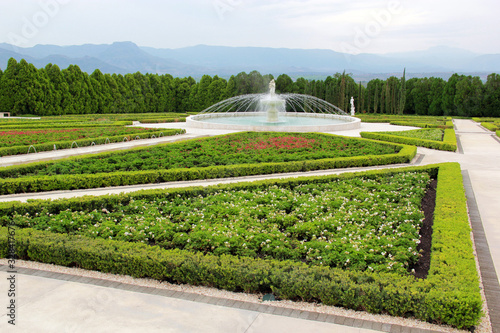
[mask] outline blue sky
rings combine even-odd
[[[38,44],[77,45],[88,43],[95,44],[109,44],[115,41],[131,41],[139,45],[161,48],[176,48],[201,44],[228,46],[248,46],[323,49],[352,53],[382,53],[421,50],[440,45],[466,49],[479,53],[500,53],[500,25],[497,17],[500,12],[500,2],[496,0],[439,0],[362,0],[358,1],[340,0],[119,0],[0,0],[0,41],[26,47]]]

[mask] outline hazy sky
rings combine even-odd
[[[318,48],[353,53],[380,53],[421,50],[440,45],[463,48],[480,53],[500,53],[500,25],[497,17],[500,12],[500,1],[494,0],[339,0],[0,0],[0,41],[21,46],[32,46],[36,44],[75,45],[88,43],[95,44],[109,44],[115,41],[131,41],[141,46],[150,46],[160,48],[176,48],[201,44],[227,46],[252,46],[314,49]]]

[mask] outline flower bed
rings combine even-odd
[[[22,193],[57,190],[142,184],[183,180],[206,179],[276,173],[308,171],[315,170],[401,163],[410,161],[416,154],[416,147],[384,143],[356,138],[348,138],[325,134],[304,133],[295,135],[284,133],[252,133],[248,132],[209,138],[197,139],[145,148],[139,148],[45,162],[40,162],[0,168],[0,194]]]
[[[73,141],[83,139],[104,137],[117,136],[121,135],[126,136],[140,135],[142,133],[157,132],[157,129],[122,127],[106,127],[102,128],[74,128],[52,129],[38,129],[16,130],[0,130],[0,147],[24,146],[35,145],[42,143],[46,143],[64,141]]]
[[[430,177],[424,173],[401,173],[390,177],[358,178],[319,184],[305,184],[290,188],[275,186],[264,189],[218,191],[205,196],[133,201],[126,206],[120,205],[107,206],[103,211],[67,210],[55,214],[44,211],[31,215],[2,216],[1,221],[5,226],[12,217],[16,225],[41,230],[126,241],[138,241],[167,248],[187,249],[209,253],[280,259],[290,259],[333,267],[377,271],[393,271],[404,275],[411,265],[418,260],[417,244],[423,215],[420,211],[420,203]]]
[[[253,292],[273,292],[281,298],[313,301],[376,313],[415,317],[427,321],[469,328],[476,324],[481,315],[481,297],[470,235],[465,196],[461,180],[460,166],[455,162],[438,165],[329,176],[255,182],[207,187],[146,191],[121,195],[23,203],[5,203],[0,205],[0,216],[4,225],[14,220],[18,225],[15,239],[18,258],[31,260],[175,282],[206,285],[231,290]],[[398,236],[396,241],[382,238],[373,248],[389,252],[397,248],[406,254],[411,252],[406,243],[396,244],[399,239],[403,242],[413,242],[415,230],[421,218],[418,214],[408,219],[408,207],[414,205],[423,185],[427,183],[428,175],[438,178],[429,274],[426,279],[417,279],[395,265],[390,269],[386,268],[392,260],[385,257],[384,268],[374,272],[364,262],[370,254],[370,246],[363,248],[359,238],[379,241],[376,237],[366,237],[376,225],[381,235]],[[314,249],[313,242],[323,242],[322,246],[341,246],[343,236],[354,249],[349,255],[351,265],[331,262],[329,267],[313,252],[300,254],[300,244],[295,248],[299,258],[283,259],[273,243],[280,230],[292,234],[301,232],[303,236],[282,238],[282,246],[295,240],[303,241]],[[265,213],[258,224],[247,226],[238,206],[229,204],[237,197],[236,193],[241,194],[238,202],[256,200],[251,204],[269,208],[246,213],[257,215]],[[292,201],[297,196],[296,211],[303,216],[304,223],[278,218],[279,212],[288,208],[278,206]],[[343,217],[346,222],[336,224],[328,219],[329,213],[341,210],[342,202],[351,213]],[[8,229],[3,226],[0,230],[0,257],[8,256]],[[201,210],[212,195],[219,204],[200,217]],[[250,239],[247,247],[255,246],[255,251],[246,253],[236,232]],[[378,220],[376,213],[390,214],[395,209],[401,214]],[[370,200],[381,194],[386,195],[387,207],[381,208],[382,201]],[[410,227],[399,236],[392,232],[398,225]],[[324,252],[324,256],[339,254],[341,247]],[[220,242],[219,246],[202,245],[206,237],[212,242]],[[172,233],[170,240],[156,241],[164,233]],[[331,243],[326,243],[332,233],[342,236]],[[331,197],[328,202],[320,201],[324,192]],[[263,239],[256,239],[262,232],[259,223],[265,226]],[[398,200],[403,206],[391,206]],[[232,255],[233,237],[236,250]],[[400,222],[387,228],[389,222]],[[198,245],[190,248],[195,239]],[[336,197],[349,199],[336,201]],[[89,228],[81,228],[86,222]],[[352,236],[347,237],[346,228]],[[190,201],[196,206],[187,206]],[[397,196],[401,190],[405,195]]]
[[[295,135],[275,133],[261,133],[249,132],[211,138],[193,140],[165,145],[87,157],[56,161],[52,163],[42,164],[36,168],[30,168],[30,173],[21,173],[17,176],[34,176],[64,174],[84,174],[102,172],[108,172],[186,168],[273,162],[286,162],[369,155],[381,155],[398,153],[400,147],[386,145],[379,143],[319,134],[308,133]]]
[[[392,132],[361,132],[360,137],[388,142],[392,142],[419,146],[434,149],[449,151],[457,151],[457,141],[454,129],[448,129],[444,129],[444,134],[441,134],[441,139],[439,133],[440,129],[435,129],[431,130],[425,129],[412,131]],[[437,140],[432,140],[435,138],[440,138]],[[430,137],[426,137],[427,134]],[[412,133],[405,133],[410,132]]]
[[[21,146],[1,147],[0,150],[0,156],[6,156],[24,154],[31,152],[38,152],[55,150],[60,149],[67,149],[77,147],[81,147],[127,141],[139,139],[145,139],[154,138],[162,136],[169,136],[186,133],[184,129],[166,129],[159,131],[158,129],[154,129],[135,131],[134,128],[120,128],[122,129],[126,129],[126,131],[117,131],[123,133],[119,135],[109,136],[91,137],[83,139],[64,141],[47,141],[39,139],[40,142],[32,145]],[[56,133],[69,133],[65,130],[61,130],[64,132],[59,132],[60,130],[51,130]],[[24,131],[27,132],[46,132],[43,130],[37,130],[35,131]],[[105,134],[107,129],[103,127],[96,130],[102,129]],[[112,132],[107,133],[112,134]]]

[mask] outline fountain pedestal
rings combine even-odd
[[[266,121],[270,123],[277,122],[279,122],[279,118],[278,113],[279,113],[279,109],[284,109],[285,105],[285,101],[280,100],[276,99],[278,100],[269,100],[264,103],[266,115]]]
[[[264,110],[266,117],[266,122],[271,123],[279,123],[279,114],[280,112],[284,113],[286,109],[285,104],[285,100],[279,98],[274,95],[269,95],[268,97],[260,101],[260,105],[263,112]]]

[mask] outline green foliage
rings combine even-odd
[[[354,138],[348,139],[332,135],[308,134],[300,134],[305,141],[294,141],[289,148],[287,141],[272,142],[273,137],[290,139],[289,134],[279,136],[275,133],[240,133],[225,136],[203,139],[196,139],[182,142],[101,154],[69,158],[62,160],[39,162],[16,166],[0,168],[0,193],[4,194],[76,189],[152,183],[185,180],[221,178],[263,174],[306,171],[361,166],[379,165],[408,162],[416,155],[416,148]],[[308,148],[312,140],[316,140],[323,151]],[[345,155],[344,147],[350,147],[355,151]],[[203,158],[208,159],[204,165],[199,163]],[[255,140],[240,140],[249,137]],[[180,164],[170,165],[173,161]],[[220,165],[224,160],[227,165]],[[273,147],[270,143],[279,145]],[[356,152],[361,155],[355,157]],[[192,165],[184,163],[197,163]]]
[[[110,126],[108,127],[78,128],[46,129],[5,130],[0,130],[0,147],[7,147],[55,142],[56,141],[71,141],[88,138],[94,138],[116,136],[129,136],[133,137],[142,133],[159,133],[159,129],[120,127]]]
[[[392,135],[419,139],[423,139],[435,141],[443,141],[444,130],[438,129],[421,129],[417,130],[402,131],[384,132],[377,132],[379,133]]]
[[[500,118],[487,117],[484,117],[480,118],[472,118],[472,120],[481,124],[481,126],[482,126],[487,129],[494,132],[499,130],[500,128]]]
[[[486,122],[482,122],[481,125],[487,129],[491,131],[495,131],[499,129],[499,125],[494,123]]]
[[[438,181],[430,271],[426,280],[416,279],[412,276],[381,272],[346,270],[285,260],[248,258],[224,254],[217,255],[176,249],[169,249],[138,243],[87,237],[34,230],[28,227],[16,230],[16,248],[18,258],[138,277],[148,277],[164,281],[210,286],[235,291],[258,292],[272,292],[284,299],[318,301],[325,304],[398,316],[413,316],[418,319],[466,328],[476,325],[481,315],[482,302],[470,235],[465,195],[461,181],[460,167],[455,163],[397,169],[389,169],[324,177],[307,177],[225,185],[213,187],[144,191],[122,195],[48,201],[33,201],[29,203],[4,203],[0,205],[0,216],[34,214],[43,211],[53,215],[68,209],[77,210],[100,211],[111,206],[128,205],[133,200],[170,200],[205,195],[222,190],[246,190],[263,188],[275,185],[286,188],[304,184],[328,183],[337,179],[355,179],[360,176],[369,178],[406,172],[427,172],[433,177],[437,176]],[[8,251],[7,228],[1,227],[0,232],[0,256],[5,257]]]
[[[481,314],[481,305],[482,301],[479,292],[479,280],[476,268],[476,264],[472,250],[471,229],[469,223],[465,193],[462,182],[460,165],[456,163],[447,163],[440,166],[438,177],[438,182],[436,198],[436,209],[434,214],[433,239],[431,254],[431,265],[428,278],[429,282],[441,286],[441,294],[431,293],[431,301],[437,300],[431,309],[431,314],[440,313],[442,320],[457,326],[472,326],[472,323],[478,320]],[[470,314],[455,318],[452,308],[445,309],[444,300],[450,304],[454,304],[459,311],[466,306],[471,310]]]
[[[44,116],[70,114],[96,114],[184,112],[198,112],[224,99],[238,95],[267,92],[272,75],[263,75],[256,71],[234,75],[228,80],[215,76],[204,75],[197,83],[192,77],[174,78],[168,74],[163,75],[134,73],[130,74],[104,74],[97,70],[89,75],[73,64],[63,71],[56,65],[49,64],[44,68],[38,69],[24,60],[18,62],[12,58],[0,78],[0,112],[9,112],[17,116],[29,114]],[[308,94],[325,100],[348,112],[350,96],[354,97],[357,114],[370,113],[395,114],[439,115],[469,117],[474,116],[500,116],[500,74],[489,74],[487,82],[483,84],[479,77],[454,74],[447,81],[435,77],[406,79],[404,69],[401,79],[393,75],[385,80],[373,79],[364,86],[345,73],[338,73],[323,80],[309,79],[300,76],[294,81],[286,74],[279,75],[276,79],[277,92]]]
[[[444,129],[443,141],[436,141],[425,139],[419,138],[415,138],[408,136],[404,136],[391,134],[387,134],[383,132],[360,132],[361,137],[370,139],[379,140],[387,142],[392,142],[404,144],[409,145],[414,145],[434,149],[449,151],[457,151],[457,143],[454,129]]]
[[[164,136],[171,136],[185,133],[185,130],[181,129],[167,129],[160,131],[141,131],[137,132],[131,131],[127,134],[117,135],[108,137],[104,136],[93,138],[89,138],[70,141],[58,141],[29,145],[0,148],[0,156],[18,155],[36,151],[36,152],[49,151],[56,149],[68,149],[76,147],[85,147],[104,144],[135,140],[140,139],[146,139]]]
[[[449,122],[447,117],[430,116],[414,115],[398,115],[376,114],[357,114],[356,117],[360,118],[363,122],[374,123],[389,123],[393,125],[406,126],[411,126],[425,128],[453,128],[453,124]]]
[[[222,190],[196,196],[172,196],[150,200],[131,200],[126,206],[121,203],[109,204],[102,211],[69,209],[55,213],[44,209],[32,215],[16,213],[2,216],[1,220],[5,226],[12,220],[20,227],[99,238],[146,243],[164,248],[177,248],[216,254],[228,254],[250,257],[285,259],[348,269],[395,272],[406,275],[410,266],[418,260],[418,235],[423,217],[419,207],[430,178],[428,174],[420,172],[354,178],[320,183],[279,186],[275,185],[245,190]]]

